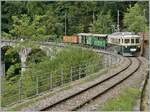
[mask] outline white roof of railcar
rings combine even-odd
[[[139,38],[140,36],[135,34],[134,32],[116,32],[114,33],[113,33],[107,36],[109,37],[107,38],[111,37],[116,38],[121,38],[119,37],[126,38],[133,38],[131,37],[135,38]]]
[[[110,35],[135,35],[135,33],[133,32],[115,32]]]
[[[106,34],[91,34],[94,36],[102,37],[106,37],[108,35]]]
[[[98,34],[86,33],[80,33],[77,35],[81,36],[79,35],[88,36],[94,36],[105,37],[108,35],[106,34]]]
[[[81,35],[88,36],[93,34],[91,33],[80,33],[77,35]]]

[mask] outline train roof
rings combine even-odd
[[[106,34],[91,34],[94,36],[106,37],[108,35]]]
[[[94,36],[105,37],[108,35],[106,34],[98,34],[86,33],[79,33],[78,35],[90,36]]]
[[[110,35],[135,35],[135,33],[133,32],[115,32]]]
[[[82,35],[89,36],[93,34],[91,33],[80,33],[77,35]]]
[[[138,37],[137,38],[141,36],[137,35],[133,32],[116,32],[111,34],[107,37],[109,38],[110,37],[118,38],[122,37],[123,39],[123,37],[128,38],[134,37],[134,38]]]

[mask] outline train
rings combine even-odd
[[[79,34],[71,36],[64,36],[63,38],[63,42],[66,43],[80,44],[83,45],[91,46],[99,48],[106,48],[107,46],[107,34],[99,34],[85,33],[79,33]]]
[[[79,33],[75,35],[69,36],[64,36],[63,38],[63,42],[66,43],[77,44],[84,45],[96,48],[105,49],[112,47],[113,51],[124,56],[138,56],[140,52],[142,39],[141,36],[138,35],[133,32],[115,32],[111,34],[101,34],[85,33]]]
[[[108,43],[112,45],[117,53],[122,55],[125,56],[136,56],[140,55],[141,44],[142,40],[141,36],[137,35],[133,32],[116,32],[110,35],[108,35]]]

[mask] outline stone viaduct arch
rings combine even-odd
[[[28,56],[31,51],[32,53],[32,48],[23,48],[19,51],[19,55],[21,60],[21,71],[24,71],[26,67],[26,61]],[[1,44],[0,47],[3,48],[5,46],[12,46],[12,47],[16,46],[17,42],[18,41],[10,40],[1,40]],[[51,56],[52,51],[52,47],[48,47],[50,46],[46,44],[42,45],[42,43],[39,48],[40,49],[44,51],[45,53],[46,51],[47,56]]]

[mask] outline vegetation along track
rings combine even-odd
[[[69,111],[73,110],[73,111],[78,109],[85,105],[85,104],[98,97],[99,97],[107,92],[111,89],[112,89],[116,86],[121,83],[125,80],[127,79],[138,70],[141,64],[141,61],[137,58],[128,58],[129,60],[129,64],[125,68],[118,72],[103,80],[89,87],[74,94],[70,96],[56,102],[50,105],[45,108],[41,109],[41,111],[50,110],[69,110]],[[96,89],[96,93],[95,91]]]

